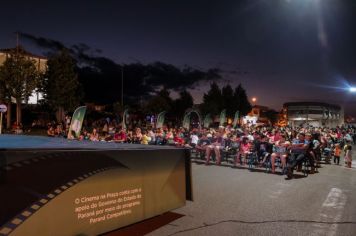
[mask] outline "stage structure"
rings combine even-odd
[[[46,236],[51,235],[65,236],[78,235],[99,235],[161,214],[185,205],[186,200],[192,200],[191,169],[188,150],[171,147],[93,142],[81,142],[72,140],[42,137],[2,135],[0,139],[0,235],[11,235],[15,236],[32,235]]]

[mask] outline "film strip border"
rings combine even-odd
[[[23,160],[15,162],[10,163],[1,167],[0,170],[7,171],[11,171],[17,168],[20,168],[27,165],[35,164],[41,161],[43,161],[57,157],[61,157],[61,153],[48,153],[38,157],[36,157]],[[71,154],[69,151],[66,155]]]
[[[87,173],[80,176],[72,180],[61,186],[52,192],[46,195],[19,214],[0,228],[0,236],[7,236],[9,235],[19,226],[26,220],[48,203],[53,199],[71,187],[92,176],[108,170],[118,168],[116,167],[104,167],[106,168],[101,168]]]

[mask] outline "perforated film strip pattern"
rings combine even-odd
[[[43,197],[39,200],[23,211],[11,220],[5,224],[0,228],[0,236],[7,236],[9,235],[19,226],[27,219],[37,211],[39,210],[50,201],[71,187],[92,176],[99,173],[112,169],[117,168],[115,167],[104,167],[106,168],[101,168],[87,173],[80,176],[70,181],[56,189],[52,192]],[[37,158],[40,159],[42,158]]]
[[[58,153],[49,153],[38,157],[36,157],[28,159],[15,162],[7,164],[7,165],[1,167],[1,170],[5,171],[11,171],[17,168],[21,168],[21,167],[29,165],[39,163],[37,162],[43,161],[57,157],[58,157],[62,154]]]

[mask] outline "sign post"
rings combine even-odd
[[[3,113],[7,112],[7,106],[3,104],[0,104],[0,134],[2,134],[2,129],[3,117]]]

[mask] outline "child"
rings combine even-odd
[[[146,131],[143,131],[142,134],[141,144],[145,145],[149,145],[148,144],[151,140],[150,141],[150,136],[149,138]]]
[[[335,146],[334,153],[334,164],[335,164],[339,165],[340,160],[340,156],[341,152],[340,144],[336,144]]]
[[[348,144],[346,152],[345,157],[346,166],[349,168],[351,168],[352,160],[352,147],[353,146],[349,145]]]

